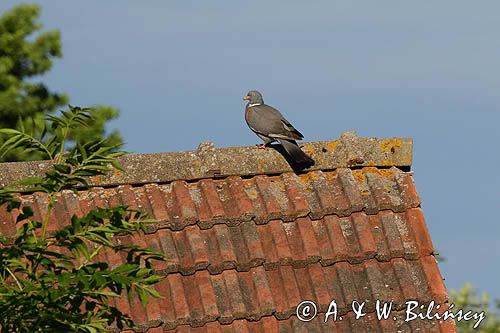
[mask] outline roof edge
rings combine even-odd
[[[118,159],[126,172],[117,171],[106,176],[92,177],[89,181],[90,186],[113,186],[126,184],[165,183],[177,180],[194,180],[235,175],[242,176],[252,176],[262,174],[277,174],[294,170],[282,155],[276,149],[255,149],[255,147],[241,147],[215,148],[213,142],[202,142],[197,149],[192,151],[143,154],[131,154],[123,156]],[[412,163],[412,146],[413,142],[411,138],[359,138],[354,131],[343,133],[339,139],[331,141],[305,142],[300,144],[303,150],[314,159],[316,163],[303,171],[324,170],[331,170],[339,168],[355,168],[371,166],[376,167],[389,167],[410,168]],[[0,185],[5,186],[27,177],[39,176],[50,167],[49,161],[32,161],[30,162],[13,162],[0,164]]]

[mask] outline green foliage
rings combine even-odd
[[[59,31],[50,31],[41,33],[30,42],[27,38],[42,27],[38,20],[40,9],[38,5],[20,5],[5,13],[0,19],[0,105],[1,127],[14,127],[20,116],[24,118],[31,117],[40,112],[47,113],[67,103],[67,96],[49,92],[46,86],[40,83],[31,83],[24,80],[44,73],[52,67],[52,57],[62,57],[60,35]]]
[[[156,272],[153,264],[154,260],[163,260],[163,255],[136,245],[127,245],[117,241],[117,237],[144,231],[147,223],[152,223],[144,213],[124,206],[109,208],[98,208],[81,217],[73,216],[67,225],[47,234],[47,227],[59,192],[65,189],[78,193],[76,189],[89,187],[84,177],[105,174],[113,168],[119,168],[115,158],[124,154],[104,140],[82,143],[78,141],[67,150],[67,140],[72,129],[84,127],[93,120],[88,110],[74,106],[57,117],[48,116],[48,127],[43,128],[41,136],[37,138],[24,130],[2,129],[0,134],[6,138],[0,149],[0,154],[4,155],[15,149],[24,149],[38,153],[51,161],[52,167],[41,177],[32,177],[21,181],[10,188],[0,188],[0,205],[9,210],[18,209],[20,213],[17,219],[18,230],[13,240],[0,235],[0,332],[107,332],[109,327],[115,325],[120,328],[134,326],[131,318],[112,305],[112,299],[125,294],[129,297],[136,295],[145,306],[149,297],[161,297],[151,286],[162,279]],[[20,190],[45,193],[47,197],[47,209],[43,221],[35,220],[30,206],[22,206],[17,194]],[[126,262],[114,267],[97,260],[98,256],[110,251],[121,253]]]
[[[500,301],[495,301],[496,308],[491,310],[489,296],[485,293],[480,296],[474,289],[471,284],[466,284],[461,290],[450,290],[450,302],[455,305],[454,310],[463,309],[466,311],[470,310],[478,313],[485,310],[485,319],[476,329],[472,328],[476,321],[463,321],[457,322],[457,327],[459,332],[468,333],[496,333],[500,332]]]
[[[79,141],[84,142],[89,140],[96,140],[105,138],[110,145],[121,145],[123,142],[121,135],[116,131],[109,133],[106,137],[105,129],[106,123],[110,120],[112,120],[118,117],[119,113],[117,109],[110,106],[97,106],[90,109],[89,112],[93,119],[89,122],[89,126],[73,128],[70,132],[70,139],[74,141]]]
[[[60,31],[49,31],[36,34],[42,27],[39,21],[40,7],[36,5],[21,4],[6,12],[0,18],[0,128],[14,128],[20,130],[19,119],[31,119],[24,124],[25,129],[38,134],[45,124],[45,116],[52,113],[60,107],[68,103],[68,97],[64,94],[51,92],[45,84],[33,81],[34,77],[44,74],[51,69],[53,59],[62,57]],[[106,122],[117,117],[120,111],[108,106],[97,106],[91,112],[93,117],[87,128],[73,128],[67,138],[76,141],[95,141],[106,137],[105,130]],[[12,150],[0,160],[6,161],[42,159],[44,155],[38,155],[35,151],[27,152],[20,149]],[[116,145],[122,143],[122,139],[118,132],[113,132],[106,138]]]

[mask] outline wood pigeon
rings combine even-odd
[[[261,93],[255,90],[251,90],[242,98],[249,101],[245,109],[245,119],[250,129],[259,137],[264,141],[264,144],[256,145],[260,148],[264,148],[274,141],[279,142],[295,163],[313,165],[315,161],[302,151],[295,141],[303,139],[303,135],[286,120],[278,110],[264,103]]]

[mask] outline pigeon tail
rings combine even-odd
[[[294,140],[276,139],[283,147],[288,154],[297,164],[301,164],[314,165],[315,161],[300,149],[300,148]]]

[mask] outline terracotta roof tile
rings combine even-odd
[[[71,192],[63,192],[62,199],[56,202],[53,226],[59,221],[69,220],[69,214],[80,215],[95,207],[124,203],[139,208],[149,207],[152,216],[171,216],[170,220],[177,220],[176,224],[160,222],[149,234],[134,240],[134,242],[155,248],[166,254],[169,259],[159,267],[167,273],[179,272],[185,275],[201,270],[208,269],[211,274],[216,274],[228,269],[247,271],[252,267],[263,265],[267,269],[274,269],[281,265],[291,265],[295,267],[302,267],[318,261],[326,266],[343,260],[353,264],[372,258],[383,261],[393,258],[415,259],[433,253],[433,247],[427,232],[420,207],[407,207],[405,212],[396,213],[392,210],[381,210],[375,215],[368,215],[362,210],[343,217],[341,209],[334,213],[326,213],[326,199],[322,200],[321,218],[314,220],[310,209],[308,216],[298,217],[293,221],[285,222],[281,219],[268,219],[274,214],[265,213],[267,218],[258,221],[243,219],[232,224],[219,221],[208,229],[197,220],[200,215],[195,205],[180,209],[178,204],[160,205],[157,186],[149,184],[146,190],[124,186],[108,189],[94,188],[90,191],[81,193],[79,202],[75,200]],[[178,196],[170,201],[186,200],[190,203],[208,202],[208,198],[201,194],[201,198],[178,199],[192,192],[188,188],[198,187],[197,183],[176,182],[175,191]],[[32,204],[36,213],[43,215],[45,201],[40,193],[23,197],[26,204]],[[269,198],[282,195],[278,186],[261,196]],[[316,172],[309,178],[316,179],[326,173]],[[234,183],[234,178],[222,181],[228,186]],[[187,220],[191,221],[180,230],[176,229]],[[250,179],[243,179],[237,177],[238,181],[250,183]],[[316,191],[310,192],[319,198],[317,186]],[[344,179],[350,172],[343,171]],[[335,174],[332,181],[339,179]],[[265,191],[259,188],[256,193]],[[260,209],[253,207],[254,212]],[[261,176],[266,179],[273,177]],[[201,183],[207,184],[207,179]],[[169,211],[168,206],[175,212]]]
[[[6,237],[14,237],[16,233],[16,219],[13,215],[12,212],[8,212],[7,209],[7,203],[6,203],[0,206],[0,234]],[[25,202],[25,204],[32,205],[33,205],[32,201],[28,198]]]
[[[334,321],[330,318],[326,323],[322,320],[307,322],[301,322],[294,316],[284,320],[278,320],[273,316],[262,317],[259,321],[236,320],[229,324],[221,325],[220,323],[214,322],[201,327],[194,328],[187,325],[178,326],[176,329],[162,331],[167,332],[205,333],[220,332],[236,333],[245,332],[316,332],[321,333],[340,332],[353,332],[360,333],[383,332],[381,331],[407,333],[416,332],[452,332],[456,330],[454,326],[447,322],[435,320],[429,321],[416,321],[404,322],[405,313],[401,311],[392,313],[397,317],[397,320],[390,319],[386,320],[378,320],[374,313],[370,313],[360,319],[355,319],[353,313],[349,313],[340,320]],[[159,330],[154,332],[163,332]]]
[[[144,331],[159,332],[174,330],[178,332],[324,332],[422,331],[452,332],[456,329],[452,322],[425,321],[381,320],[375,319],[375,304],[377,300],[394,302],[397,317],[402,319],[405,301],[434,302],[446,306],[447,294],[433,254],[434,250],[421,209],[411,173],[383,164],[409,166],[407,143],[396,141],[366,141],[353,152],[344,151],[346,158],[354,156],[362,167],[347,168],[343,157],[332,162],[330,152],[352,146],[345,137],[339,144],[327,143],[315,152],[319,167],[298,174],[271,164],[262,166],[267,171],[259,174],[248,165],[241,167],[241,172],[234,174],[233,166],[220,173],[221,177],[205,176],[196,177],[199,171],[192,169],[179,172],[188,176],[162,182],[122,183],[118,186],[96,187],[79,193],[65,192],[58,198],[50,228],[66,223],[73,214],[80,216],[95,208],[124,204],[146,211],[158,222],[149,226],[146,235],[120,237],[120,242],[128,242],[150,247],[164,253],[168,260],[158,263],[157,269],[167,277],[155,286],[163,299],[152,299],[145,310],[136,299],[117,299],[118,307],[132,314]],[[314,301],[323,317],[332,299],[337,302],[342,321],[322,321],[300,322],[295,315],[296,306],[303,300]],[[46,198],[40,194],[22,195],[23,204],[32,206],[37,218],[42,218],[46,210]],[[10,237],[14,235],[16,212],[9,214],[0,208],[0,232]],[[356,321],[350,305],[354,300],[365,303],[367,315]],[[116,254],[108,252],[98,257],[115,265],[125,260]],[[180,163],[186,167],[197,158],[179,153]],[[211,159],[209,152],[198,152],[205,162]],[[240,155],[227,152],[235,161],[243,161]],[[216,159],[225,157],[216,152]]]
[[[382,210],[391,210],[395,212],[403,212],[410,208],[419,207],[418,197],[413,196],[410,190],[401,191],[398,183],[401,179],[409,176],[395,168],[385,170],[380,175],[370,167],[362,170],[316,171],[298,176],[287,174],[272,176],[263,175],[245,179],[235,176],[220,180],[207,181],[206,179],[190,183],[179,181],[163,185],[149,184],[139,187],[124,185],[115,188],[103,188],[95,187],[88,191],[82,191],[79,196],[80,204],[76,203],[69,193],[64,193],[56,205],[62,215],[80,214],[87,211],[91,207],[108,207],[119,204],[124,204],[150,212],[152,216],[161,221],[154,227],[181,230],[188,225],[198,224],[204,230],[215,224],[237,225],[242,222],[251,220],[258,224],[262,224],[274,219],[293,221],[299,217],[308,215],[315,220],[331,214],[344,218],[356,212],[374,214]],[[42,196],[35,194],[36,206],[43,208],[45,204]],[[29,195],[25,200],[31,200]]]
[[[317,305],[320,312],[324,314],[332,299],[337,300],[339,315],[352,313],[351,305],[352,301],[365,302],[366,313],[374,313],[376,300],[393,301],[395,312],[404,309],[406,300],[417,300],[423,304],[434,300],[438,305],[447,302],[447,295],[432,256],[427,256],[416,260],[393,259],[389,262],[380,262],[375,259],[369,259],[360,264],[350,264],[346,262],[340,262],[330,266],[322,267],[318,262],[302,268],[294,268],[288,265],[281,266],[274,270],[265,270],[262,266],[253,268],[247,272],[238,272],[234,270],[226,270],[219,274],[210,274],[206,271],[199,271],[191,275],[171,274],[157,286],[157,291],[170,298],[164,305],[156,299],[148,313],[138,311],[139,305],[134,303],[129,305],[133,310],[133,318],[141,322],[162,320],[165,328],[173,329],[181,325],[188,325],[198,327],[217,320],[220,324],[226,325],[241,319],[255,321],[268,316],[272,316],[280,320],[286,320],[295,313],[295,307],[303,300],[313,300]]]

